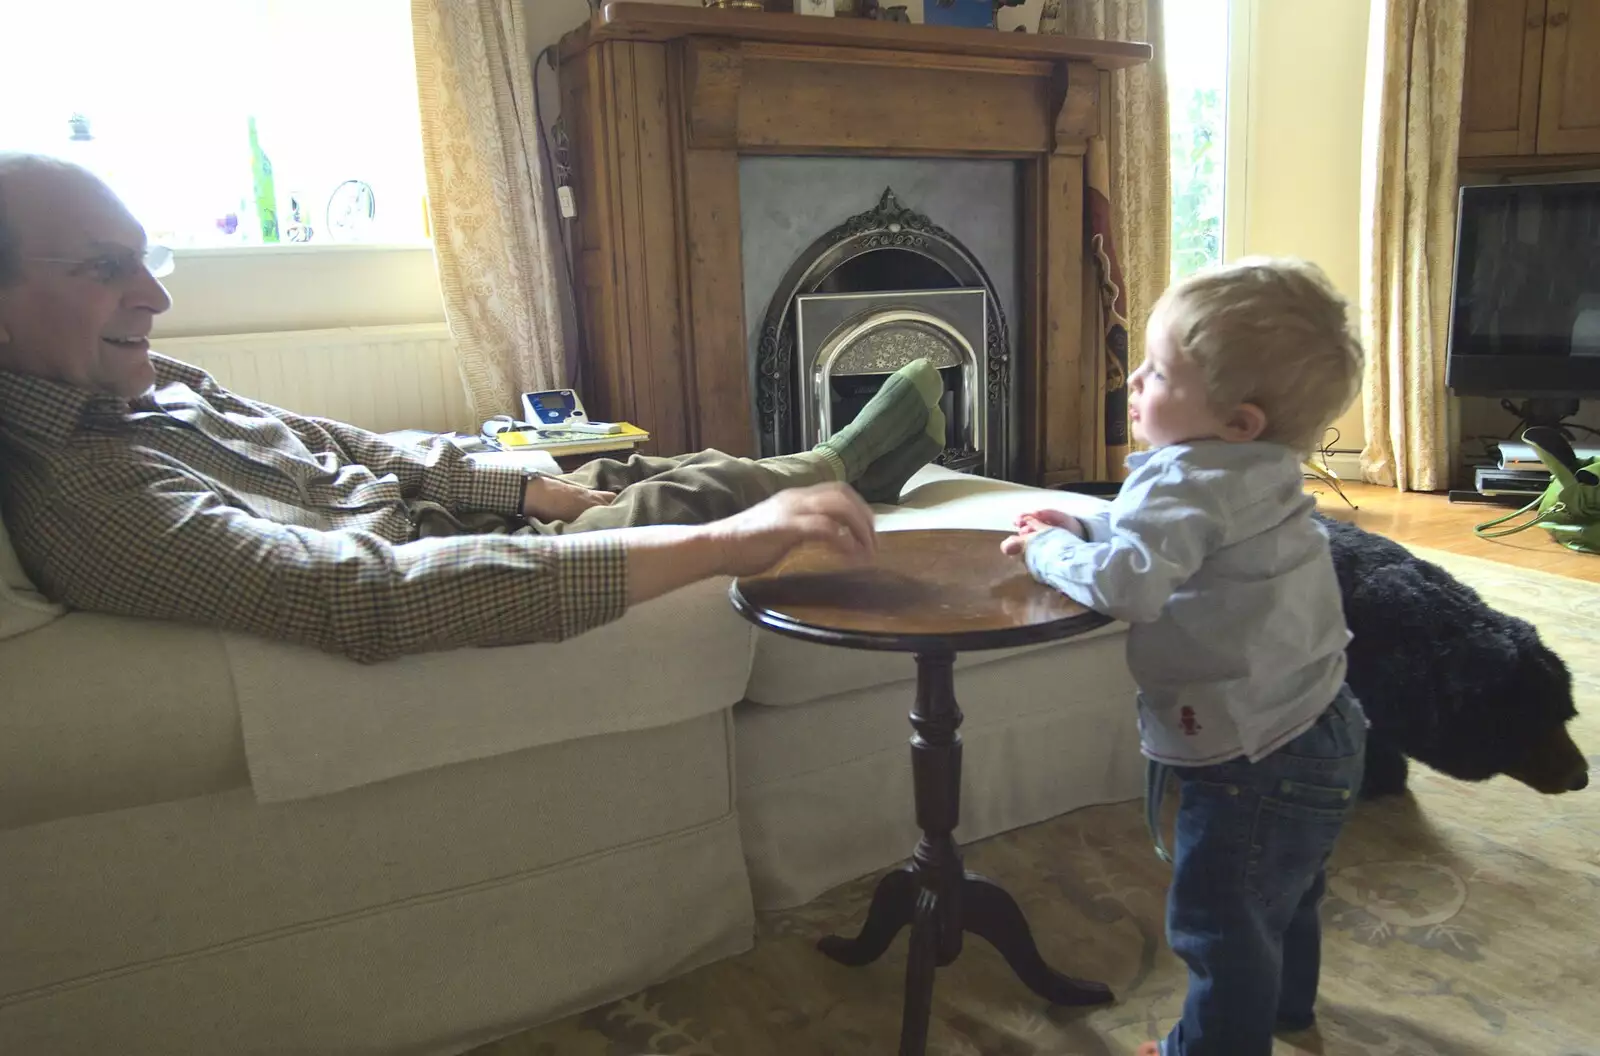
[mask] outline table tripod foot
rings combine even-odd
[[[938,956],[938,898],[931,892],[924,890],[917,896],[909,948],[899,1052],[900,1056],[925,1056],[932,1011],[932,1000]]]
[[[835,935],[827,936],[818,941],[818,949],[833,960],[851,967],[864,966],[878,959],[888,948],[900,931],[912,922],[917,903],[919,884],[910,865],[891,871],[880,880],[874,892],[865,921],[858,935],[853,939]]]
[[[1110,1003],[1114,998],[1110,990],[1104,983],[1072,978],[1052,969],[1040,954],[1022,910],[1010,894],[991,880],[970,872],[964,876],[962,891],[962,917],[964,929],[988,941],[1003,957],[1021,981],[1036,994],[1055,1005],[1076,1006]]]

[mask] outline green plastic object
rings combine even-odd
[[[1600,553],[1600,460],[1581,466],[1571,464],[1539,442],[1536,437],[1524,434],[1523,441],[1532,446],[1551,473],[1552,480],[1543,494],[1528,505],[1503,517],[1475,526],[1474,533],[1483,538],[1499,538],[1537,527],[1547,531],[1554,540],[1572,550],[1588,553]]]
[[[256,119],[253,115],[247,120],[252,163],[252,175],[256,212],[263,243],[278,243],[280,239],[277,212],[276,192],[271,162],[260,145]]]

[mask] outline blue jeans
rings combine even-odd
[[[1313,727],[1255,764],[1242,757],[1218,765],[1172,768],[1152,763],[1150,809],[1156,818],[1166,773],[1175,774],[1181,787],[1167,925],[1170,945],[1189,968],[1189,986],[1181,1020],[1163,1043],[1163,1056],[1269,1056],[1274,1029],[1303,1029],[1312,1026],[1320,966],[1320,903],[1325,890],[1325,864],[1357,798],[1362,772],[1367,722],[1357,701],[1345,687]]]

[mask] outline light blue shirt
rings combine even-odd
[[[1311,726],[1333,700],[1344,682],[1348,634],[1326,534],[1310,515],[1315,502],[1304,492],[1301,460],[1292,450],[1277,444],[1201,441],[1135,454],[1128,459],[1130,474],[1107,512],[1082,519],[1087,539],[1057,528],[1034,535],[1025,551],[1033,577],[1096,610],[1130,623],[1126,658],[1140,690],[1139,713],[1143,753],[1154,760],[1179,765],[1203,765],[1245,755],[1257,761]]]

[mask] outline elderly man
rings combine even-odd
[[[855,422],[812,452],[755,462],[710,452],[674,459],[601,460],[567,476],[539,476],[472,462],[444,438],[410,449],[350,425],[304,417],[235,395],[195,368],[150,353],[152,320],[171,305],[157,275],[170,263],[111,190],[85,170],[34,155],[0,155],[0,507],[24,568],[46,594],[72,607],[117,614],[185,620],[299,641],[367,662],[431,649],[563,639],[619,617],[627,607],[712,575],[762,571],[803,541],[820,540],[863,559],[875,546],[871,512],[861,498],[893,500],[906,479],[943,447],[938,373],[921,360],[895,375]]]

